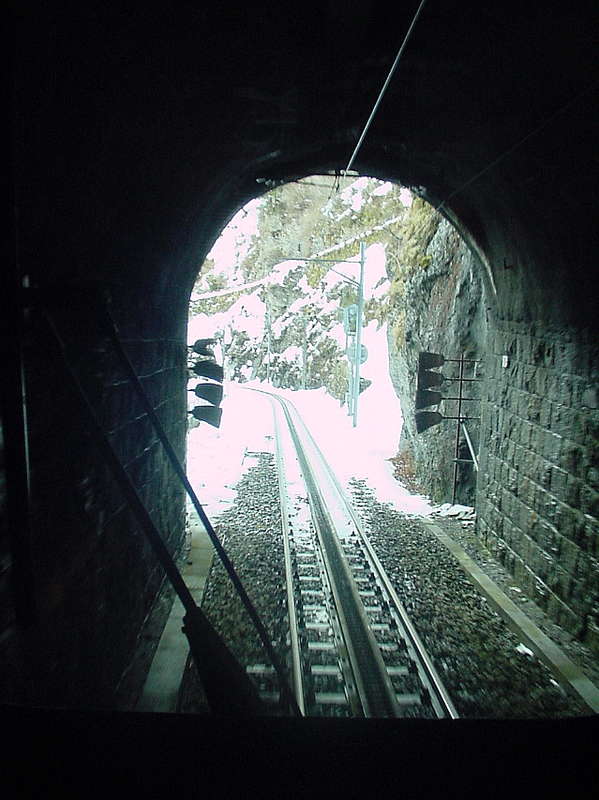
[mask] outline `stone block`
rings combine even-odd
[[[576,523],[574,540],[582,550],[593,556],[599,555],[599,528],[597,519],[587,514],[582,514],[582,512],[578,512],[575,517]]]
[[[520,391],[517,396],[516,402],[510,407],[510,410],[524,420],[528,419],[528,407],[530,396],[527,392]]]
[[[545,458],[555,464],[560,463],[562,448],[564,440],[562,436],[545,429],[542,451]]]
[[[546,388],[540,388],[539,393],[541,396],[541,401],[539,411],[538,423],[545,429],[549,427],[551,419],[551,406],[549,402],[546,398]]]
[[[570,431],[569,418],[570,409],[561,402],[559,391],[551,394],[552,405],[551,408],[551,427],[552,431],[563,436],[568,436]]]
[[[506,482],[507,489],[515,495],[518,495],[520,481],[519,476],[517,470],[513,468],[506,465],[505,471],[506,473],[505,484]]]
[[[586,593],[592,606],[599,612],[599,564],[595,558],[581,551],[580,566],[575,576],[583,582]]]
[[[594,489],[599,490],[599,468],[592,466],[588,466],[584,477],[586,482],[590,487]]]
[[[541,462],[540,467],[538,474],[538,479],[543,489],[547,491],[552,488],[552,469],[551,465],[547,462]]]
[[[547,586],[556,597],[563,601],[567,599],[571,583],[571,579],[567,572],[554,563],[549,571],[547,578]],[[550,599],[548,604],[548,605],[552,604]]]
[[[545,349],[543,361],[544,365],[548,368],[553,368],[555,364],[555,344],[552,342],[547,342],[545,345]]]
[[[549,600],[552,595],[546,585],[539,578],[535,576],[535,579],[532,584],[532,590],[531,592],[532,598],[542,609],[546,610]]]
[[[587,514],[592,517],[599,519],[599,492],[587,485],[581,483],[580,490],[580,507],[583,513]]]
[[[585,384],[581,391],[580,405],[590,409],[599,409],[599,388],[595,385]]]
[[[562,450],[562,454],[561,463],[564,469],[573,475],[582,478],[584,475],[584,469],[585,457],[584,448],[579,444],[570,440],[564,440]]]
[[[595,654],[599,656],[599,623],[595,621],[587,621],[587,628],[584,637],[584,642]]]
[[[542,429],[538,424],[531,424],[529,438],[529,445],[530,449],[537,453],[541,453],[543,446],[543,439],[544,433]],[[530,418],[535,423],[538,418],[538,414],[536,419]],[[530,410],[530,403],[529,408]]]
[[[589,612],[591,604],[591,599],[586,589],[583,581],[577,578],[572,578],[569,583],[565,599],[568,605],[577,615],[581,619]]]
[[[550,575],[555,566],[555,559],[551,557],[548,553],[536,547],[531,547],[531,549],[527,563],[538,578],[547,583]]]
[[[556,504],[555,514],[553,522],[556,528],[563,537],[575,541],[578,522],[576,517],[580,516],[580,521],[582,521],[582,515],[577,511],[572,509],[567,505],[559,501]]]
[[[552,493],[559,499],[565,498],[568,477],[568,473],[559,467],[551,466],[550,469],[550,485]]]
[[[581,621],[579,616],[564,602],[556,595],[553,594],[548,601],[546,610],[549,615],[562,627],[569,632],[575,635],[577,631],[580,631],[580,625]]]
[[[571,475],[568,475],[566,490],[564,498],[566,503],[576,508],[579,506],[580,498],[580,493],[582,485],[583,485],[581,481]]]
[[[529,393],[535,391],[536,385],[536,368],[529,364],[525,364],[522,369],[522,385],[524,390]],[[530,348],[526,347],[523,360],[528,361],[531,357],[530,352]]]
[[[567,538],[563,537],[560,543],[560,551],[559,558],[560,564],[564,570],[570,574],[574,574],[575,568],[581,552],[580,547],[574,542]]]

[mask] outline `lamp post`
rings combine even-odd
[[[364,302],[365,243],[360,242],[359,261],[344,259],[311,258],[292,256],[284,257],[279,263],[286,261],[295,261],[340,264],[341,263],[359,263],[360,271],[358,281],[334,269],[329,270],[341,276],[346,282],[356,285],[358,297],[357,307],[356,330],[354,341],[354,357],[350,361],[352,379],[350,383],[350,389],[348,403],[353,420],[353,427],[357,426],[358,401],[360,381],[361,349],[361,336]]]
[[[364,300],[364,278],[365,256],[365,245],[362,241],[360,244],[360,274],[358,286],[357,320],[355,342],[355,365],[354,376],[353,399],[353,427],[357,427],[358,402],[360,379],[361,351],[361,344],[362,324]]]

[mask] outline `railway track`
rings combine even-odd
[[[456,710],[363,529],[359,519],[292,403],[278,396],[263,392],[272,403],[275,435],[275,457],[278,479],[284,544],[287,604],[289,621],[288,645],[290,674],[295,698],[304,716],[456,718]],[[278,690],[274,673],[265,665],[255,664],[248,667],[265,701],[277,702]]]

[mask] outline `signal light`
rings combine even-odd
[[[426,370],[443,366],[446,361],[445,357],[443,355],[426,351],[424,351],[419,353],[419,371],[422,369]]]
[[[443,398],[442,394],[436,391],[432,391],[425,389],[417,389],[416,394],[415,409],[423,409],[440,403]]]
[[[438,412],[432,411],[420,411],[415,413],[416,426],[417,432],[420,433],[440,423],[445,417]]]
[[[344,330],[346,334],[351,335],[355,334],[357,330],[357,320],[358,306],[354,304],[343,308],[343,318]]]
[[[195,341],[191,348],[194,353],[204,356],[209,357],[213,357],[212,346],[216,343],[216,339],[211,339],[208,338],[204,339],[199,339]]]
[[[427,390],[433,387],[437,387],[441,386],[444,380],[444,376],[440,373],[431,371],[433,368],[442,366],[445,362],[445,358],[439,354],[427,352],[421,352],[419,355],[419,361],[417,379],[417,388],[420,390]]]
[[[206,401],[215,406],[220,405],[223,395],[223,386],[213,383],[199,383],[193,390],[196,396]]]
[[[426,390],[434,387],[440,387],[445,379],[444,376],[439,373],[426,370],[420,370],[418,373],[417,387]]]
[[[197,384],[193,390],[198,398],[204,400],[209,404],[196,406],[189,412],[196,420],[207,423],[215,427],[221,426],[222,410],[219,406],[222,400],[224,372],[223,366],[216,363],[209,347],[217,341],[213,339],[199,339],[192,345],[191,350],[201,356],[207,356],[194,363],[191,369],[198,377],[205,378],[212,382],[204,381]]]
[[[192,370],[197,376],[204,377],[220,382],[222,382],[224,377],[224,371],[222,366],[211,360],[201,360],[192,366]]]
[[[222,413],[222,409],[218,407],[210,405],[203,406],[197,406],[190,412],[193,417],[199,421],[203,421],[206,422],[214,427],[219,427],[221,422]]]

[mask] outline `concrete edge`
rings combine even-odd
[[[167,713],[176,711],[180,688],[189,651],[188,641],[182,630],[185,611],[178,597],[175,597],[172,608],[162,634],[135,710],[146,712],[160,712]],[[196,517],[190,520],[191,544],[189,553],[181,573],[196,603],[200,605],[213,557],[213,546],[204,527]]]
[[[460,545],[429,519],[423,518],[422,522],[452,554],[471,580],[484,595],[507,624],[533,651],[548,667],[560,682],[568,685],[593,713],[599,713],[599,689],[565,653],[558,645],[539,629],[525,613],[489,578]]]

